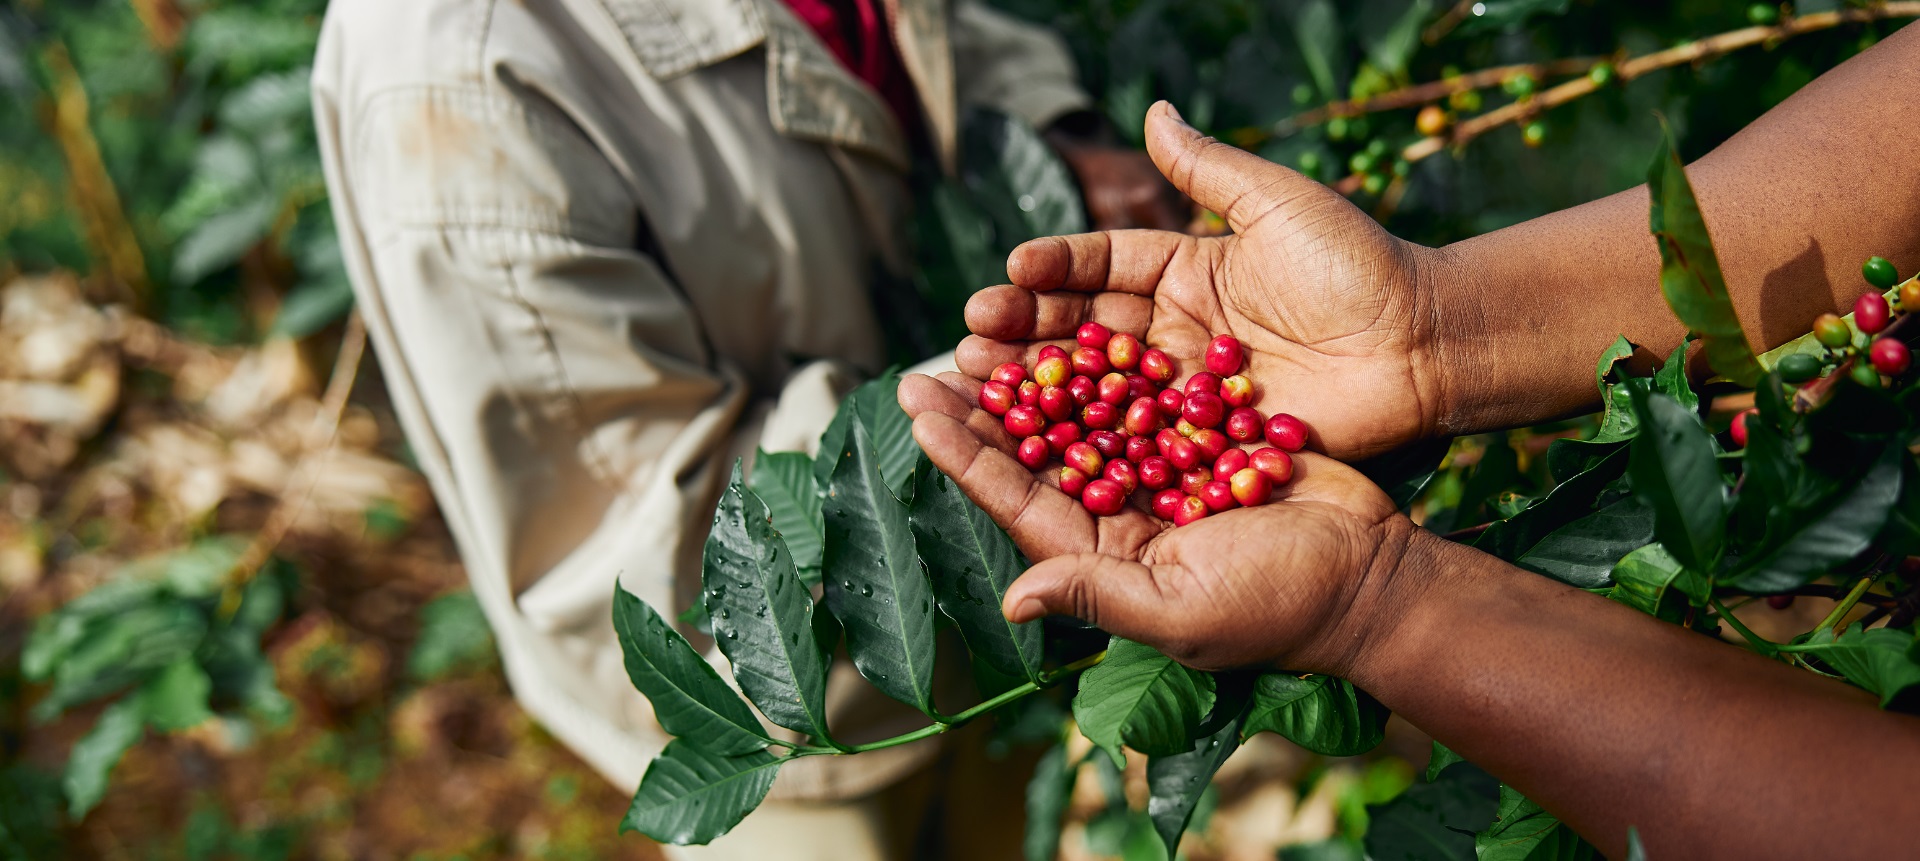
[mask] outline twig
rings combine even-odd
[[[1539,78],[1585,73],[1604,58],[1580,57],[1542,62],[1491,67],[1431,82],[1404,87],[1366,98],[1335,102],[1302,112],[1277,123],[1256,139],[1289,136],[1303,129],[1322,124],[1336,117],[1355,117],[1363,114],[1415,107],[1440,100],[1453,94],[1496,86],[1516,75],[1526,74]]]
[[[304,509],[318,481],[320,461],[333,450],[340,421],[357,376],[367,341],[366,325],[357,311],[349,319],[329,382],[300,460],[262,528],[227,574],[220,610],[221,618],[227,618],[238,610],[245,588],[264,566]]]
[[[1422,31],[1421,37],[1423,44],[1434,45],[1446,36],[1468,17],[1476,0],[1459,0],[1448,11]]]
[[[90,125],[90,105],[88,95],[63,42],[56,38],[42,53],[52,81],[51,133],[60,146],[68,169],[70,188],[90,245],[114,279],[130,291],[136,306],[145,301],[148,288],[146,261],[134,231],[129,222]]]

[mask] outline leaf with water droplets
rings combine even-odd
[[[1371,750],[1384,739],[1384,728],[1391,711],[1345,679],[1314,675],[1303,678],[1284,673],[1262,674],[1255,684],[1254,698],[1244,732],[1249,736],[1264,731],[1272,731],[1311,751],[1331,756],[1352,756]]]
[[[802,453],[758,451],[748,485],[767,505],[775,528],[785,540],[803,581],[810,586],[819,580],[824,541],[824,527],[821,521],[821,495],[813,474],[813,459]]]
[[[1149,793],[1148,815],[1167,850],[1167,857],[1174,857],[1181,837],[1213,775],[1238,748],[1249,702],[1242,682],[1240,696],[1222,696],[1206,724],[1201,727],[1192,747],[1185,752],[1169,756],[1150,756],[1145,769]]]
[[[934,617],[930,604],[932,588],[916,553],[907,507],[887,486],[879,470],[873,442],[864,426],[856,422],[848,429],[847,446],[832,479],[824,509],[828,513],[825,564],[827,606],[844,627],[848,651],[857,669],[884,693],[933,715],[932,676],[934,661]]]
[[[726,756],[703,750],[685,739],[676,739],[649,765],[620,828],[621,832],[636,830],[661,843],[676,845],[703,845],[730,830],[763,801],[785,759],[762,751],[737,756]]]
[[[737,755],[763,749],[770,743],[763,737],[760,723],[746,704],[665,620],[645,602],[616,585],[613,616],[631,683],[648,699],[661,726],[671,735],[694,738],[703,747],[717,754]]]
[[[1215,703],[1215,680],[1210,674],[1184,667],[1151,647],[1116,637],[1111,640],[1104,660],[1082,676],[1071,709],[1083,735],[1106,751],[1116,763],[1123,762],[1122,745],[1150,755],[1174,755],[1188,750],[1199,726]]]
[[[799,576],[782,538],[773,530],[765,503],[743,482],[739,463],[720,501],[717,521],[705,547],[703,582],[719,648],[728,657],[741,688],[766,717],[776,724],[824,740],[828,739],[825,703],[826,678],[830,660],[817,646],[813,633],[814,601]]]
[[[969,650],[990,667],[1006,675],[1039,681],[1043,656],[1043,630],[1040,621],[1018,624],[1007,621],[999,608],[1009,585],[1028,565],[1006,533],[924,457],[917,469],[917,484],[910,508],[911,523],[920,557],[925,561],[940,609],[956,623]]]

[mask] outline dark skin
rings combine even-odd
[[[957,354],[963,374],[908,378],[900,391],[922,448],[1038,562],[1011,587],[1003,610],[1016,622],[1069,613],[1202,668],[1263,667],[1346,676],[1447,745],[1528,795],[1614,858],[1623,856],[1628,826],[1637,826],[1653,858],[1902,857],[1913,851],[1904,821],[1920,807],[1920,719],[1881,711],[1866,693],[1675,627],[1425,533],[1399,514],[1377,488],[1332,457],[1302,453],[1296,478],[1266,507],[1233,510],[1175,531],[1138,508],[1101,520],[1017,464],[1000,422],[975,407],[980,377],[1093,319],[1166,348],[1191,370],[1208,334],[1231,331],[1247,345],[1264,412],[1284,406],[1314,427],[1313,447],[1338,457],[1361,456],[1427,437],[1525,424],[1595,407],[1591,361],[1617,333],[1662,354],[1684,335],[1657,294],[1658,256],[1647,233],[1644,188],[1438,250],[1401,243],[1319,184],[1193,132],[1164,104],[1148,117],[1149,152],[1175,186],[1228,219],[1236,235],[1210,240],[1140,230],[1040,240],[1018,249],[1008,266],[1014,285],[982,292],[967,311],[974,337]],[[1920,109],[1920,28],[1909,27],[1809,86],[1690,169],[1746,329],[1764,349],[1804,331],[1814,314],[1847,306],[1861,290],[1858,261],[1881,253],[1906,273],[1920,267],[1920,136],[1891,119]]]

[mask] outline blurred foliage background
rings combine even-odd
[[[15,0],[0,9],[0,858],[307,858],[654,857],[652,848],[612,834],[625,800],[544,735],[512,703],[449,541],[366,362],[327,208],[309,114],[307,78],[324,0]],[[1304,123],[1310,109],[1492,67],[1585,58],[1551,75],[1438,99],[1449,120],[1466,120],[1586,72],[1585,61],[1648,54],[1751,25],[1843,8],[1839,0],[1808,0],[1796,8],[1699,0],[1615,4],[1590,0],[1209,0],[994,0],[1010,12],[1054,26],[1072,46],[1088,87],[1122,136],[1134,136],[1154,99],[1171,98],[1194,125],[1341,187],[1403,237],[1447,243],[1641,183],[1664,115],[1694,159],[1817,76],[1906,22],[1904,18],[1839,26],[1624,80],[1411,164],[1399,155],[1420,141],[1416,106]],[[1060,219],[1063,173],[1032,153],[1035,137],[975,124],[963,176],[920,182],[918,308],[893,321],[923,344],[956,338],[964,296],[1002,278],[1005,251]],[[1367,808],[1405,789],[1426,742],[1398,724],[1387,749],[1365,762],[1330,761],[1280,747],[1240,758],[1186,854],[1198,858],[1272,858],[1277,848],[1365,830]],[[1545,442],[1585,429],[1574,423],[1459,441],[1419,511],[1435,529],[1476,523],[1512,504],[1511,487],[1543,489]],[[1062,851],[1073,857],[1155,858],[1127,819],[1101,819],[1102,797],[1127,788],[1125,774],[1086,794]],[[1830,605],[1803,599],[1793,612],[1819,617]]]

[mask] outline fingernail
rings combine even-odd
[[[1188,125],[1181,114],[1171,101],[1162,101],[1166,106],[1166,113],[1170,118],[1184,126]]]
[[[1012,612],[1007,616],[1010,621],[1021,622],[1030,621],[1047,615],[1045,605],[1036,598],[1025,598],[1016,603]]]

